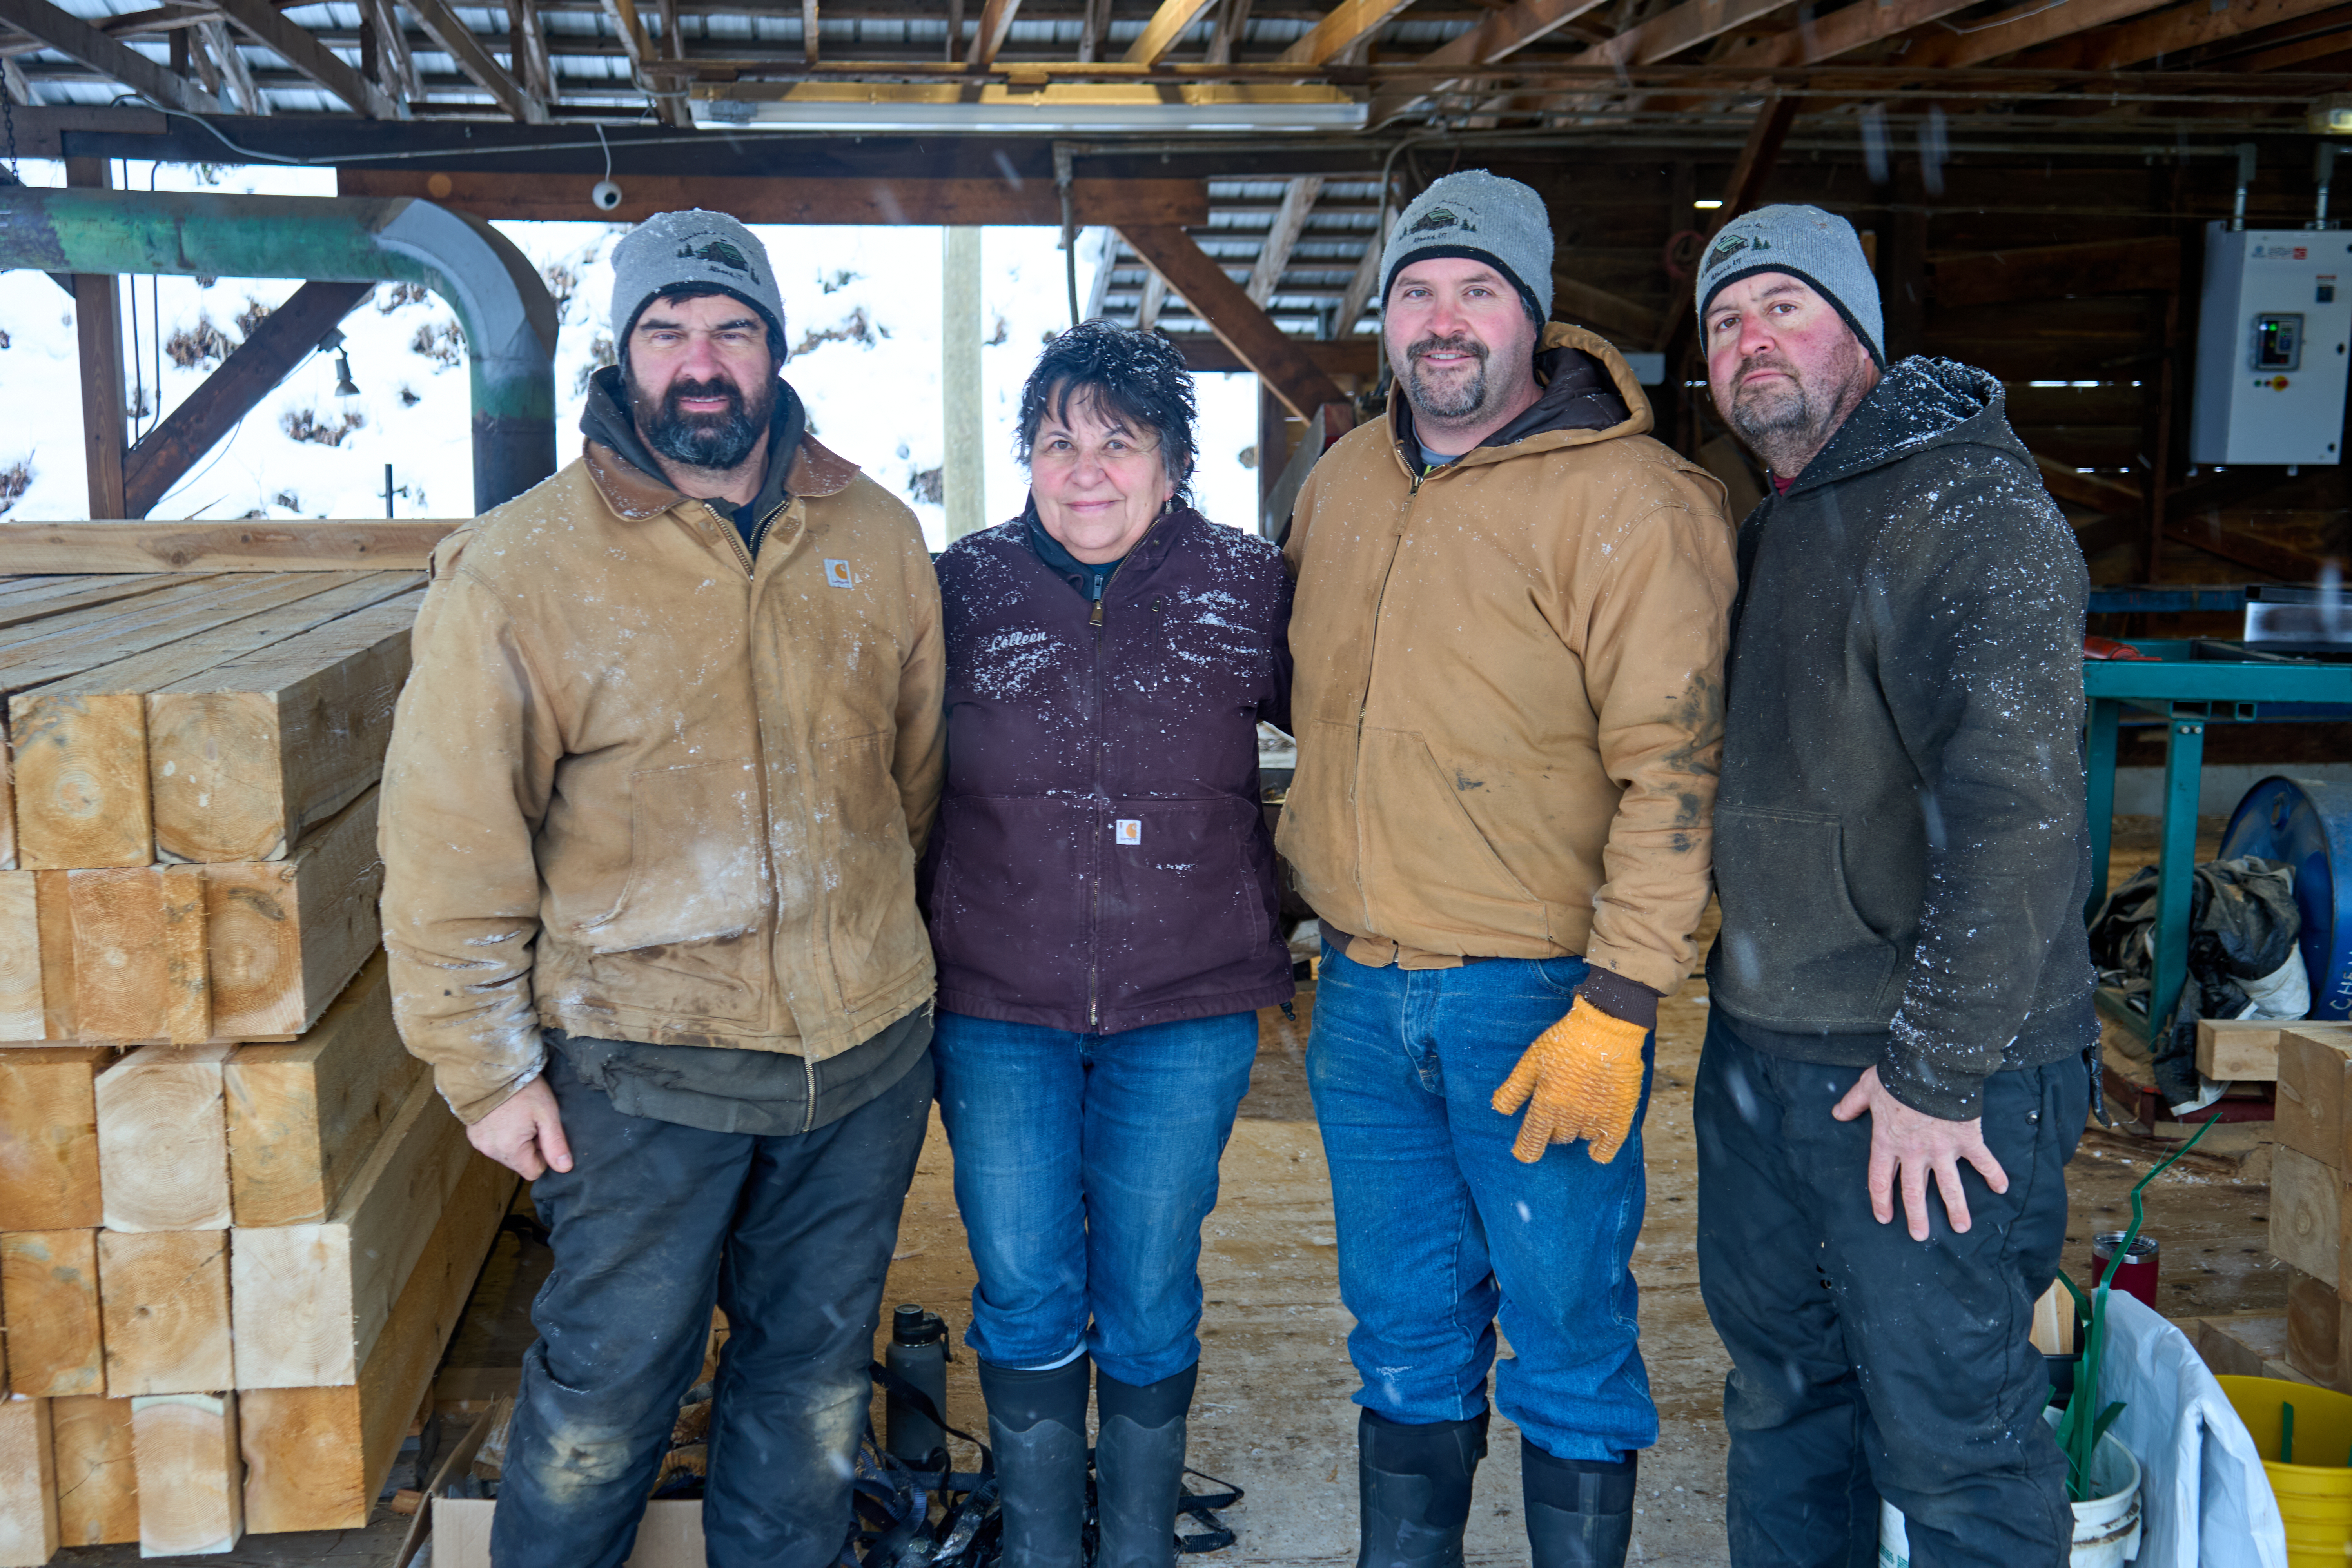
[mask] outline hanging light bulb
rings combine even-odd
[[[319,351],[334,353],[336,356],[338,378],[335,392],[338,396],[350,397],[360,395],[360,390],[352,379],[345,337],[339,330],[331,328],[319,342]]]

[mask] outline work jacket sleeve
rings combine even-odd
[[[2088,583],[2080,549],[2035,477],[2010,464],[1934,487],[1930,500],[1885,531],[1873,558],[1875,664],[1890,711],[1919,777],[1928,858],[1927,890],[1915,953],[1880,1072],[1885,1088],[1906,1105],[1946,1120],[1978,1116],[1982,1079],[1998,1068],[2032,1009],[2038,976],[2061,922],[2081,919],[2074,899],[2085,795],[2080,738],[2084,701],[2080,654]]]
[[[1288,623],[1295,593],[1291,566],[1286,560],[1276,570],[1276,580],[1271,586],[1275,612],[1270,630],[1271,656],[1268,689],[1259,707],[1257,718],[1289,734],[1292,731],[1291,697],[1295,661],[1288,640]]]
[[[1721,759],[1727,619],[1736,583],[1731,531],[1722,514],[1718,486],[1677,472],[1661,482],[1666,496],[1615,541],[1586,626],[1584,668],[1601,766],[1622,792],[1608,832],[1586,959],[1592,963],[1669,996],[1691,971],[1696,951],[1692,937],[1710,892],[1712,813]]]
[[[892,765],[913,854],[919,862],[937,816],[944,778],[946,664],[940,591],[934,567],[918,542],[910,591],[914,636],[902,664],[895,713],[897,732]]]
[[[541,889],[533,842],[547,808],[561,746],[547,690],[533,666],[528,643],[491,589],[463,572],[457,542],[445,543],[413,637],[412,671],[398,704],[383,785],[378,846],[386,869],[382,913],[398,1026],[408,1049],[432,1066],[439,1090],[462,1121],[475,1122],[539,1076],[544,1058],[532,989],[533,948],[540,931]]]

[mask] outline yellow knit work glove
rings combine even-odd
[[[1601,1164],[1612,1160],[1628,1136],[1640,1099],[1643,1072],[1643,1047],[1648,1030],[1639,1024],[1616,1018],[1580,995],[1569,1014],[1537,1038],[1491,1100],[1493,1110],[1508,1117],[1532,1100],[1512,1152],[1522,1163],[1538,1162],[1549,1144],[1589,1140],[1591,1159]]]

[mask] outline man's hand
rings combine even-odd
[[[467,1129],[468,1141],[475,1149],[530,1180],[536,1180],[551,1168],[568,1173],[573,1164],[554,1096],[542,1079],[537,1079]]]
[[[1643,1047],[1649,1031],[1641,1024],[1615,1017],[1580,995],[1570,1013],[1532,1043],[1490,1102],[1495,1110],[1508,1117],[1533,1097],[1512,1152],[1522,1163],[1540,1161],[1549,1144],[1588,1140],[1591,1157],[1598,1163],[1610,1163],[1628,1136],[1640,1099],[1643,1069]]]
[[[1873,1121],[1867,1183],[1874,1218],[1883,1225],[1893,1221],[1893,1186],[1899,1173],[1909,1233],[1914,1240],[1926,1241],[1930,1232],[1925,1187],[1932,1173],[1954,1233],[1967,1233],[1971,1222],[1958,1166],[1962,1160],[1974,1166],[1996,1194],[2007,1192],[2007,1174],[1982,1139],[1980,1118],[1959,1121],[1936,1118],[1905,1105],[1885,1089],[1874,1067],[1867,1069],[1832,1111],[1836,1120],[1848,1122],[1866,1113]]]

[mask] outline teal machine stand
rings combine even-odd
[[[2123,1007],[2120,998],[2102,988],[2098,999],[2101,1017],[2148,1038],[2153,1021],[2172,1017],[2189,977],[2188,947],[2200,778],[2208,724],[2270,721],[2352,719],[2352,665],[2253,651],[2241,643],[2202,639],[2135,639],[2131,646],[2148,657],[2141,660],[2084,661],[2084,677],[2088,701],[2087,803],[2094,861],[2094,892],[2084,917],[2091,919],[2106,898],[2120,732],[2126,710],[2163,724],[2166,750],[2150,1011],[2145,1018]],[[2328,868],[2323,841],[2317,879],[2298,873],[2298,898],[2307,922],[2339,901],[2327,889],[2312,888],[2319,908],[2305,898],[2304,881],[2324,881],[2330,868],[2345,893],[2352,893],[2352,860]],[[2306,930],[2305,955],[2352,940],[2351,929],[2332,934]],[[2316,1016],[2326,1005],[2331,974],[2315,964],[2311,973]],[[2352,823],[2345,823],[2325,839],[2352,835]]]

